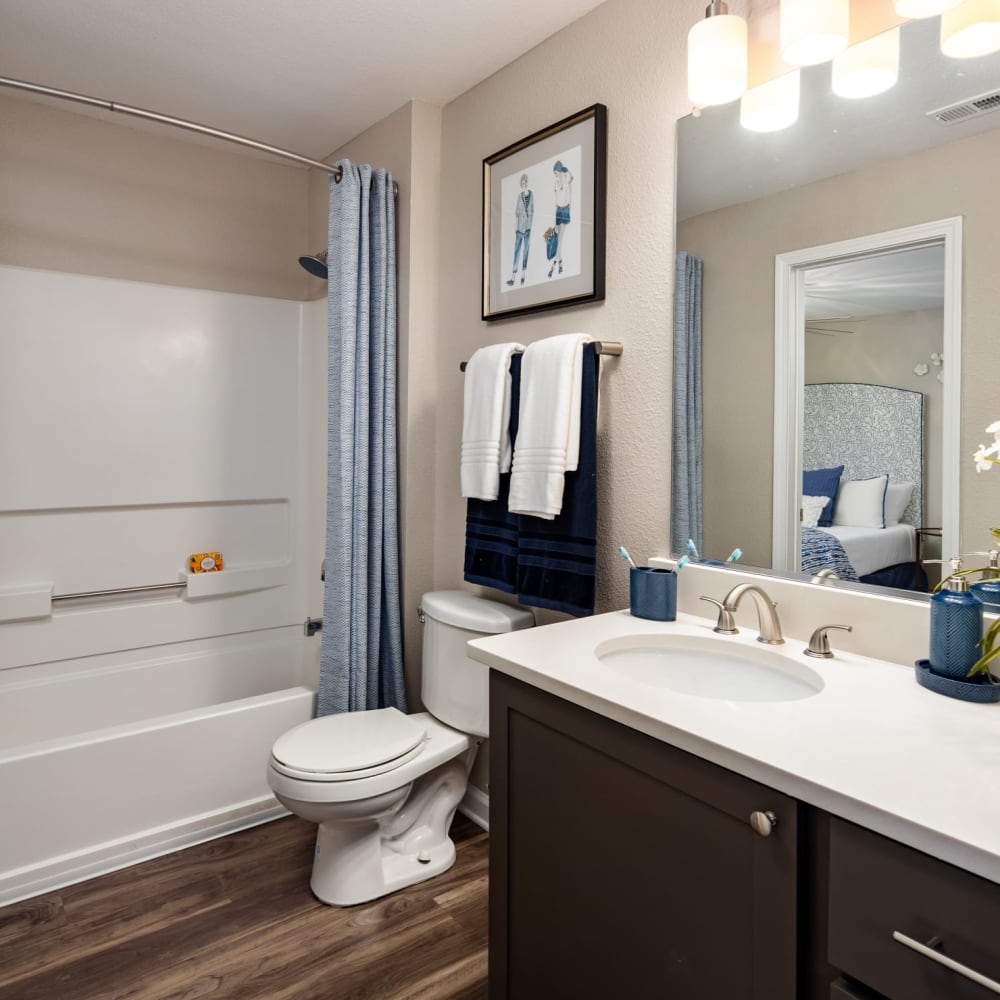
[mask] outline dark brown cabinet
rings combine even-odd
[[[832,815],[498,672],[491,673],[490,1000],[644,1000],[982,1000],[1000,993],[1000,886]]]
[[[1000,924],[1000,886],[845,821],[831,817],[829,845],[829,961],[846,975],[894,1000],[981,1000],[998,992],[977,981],[978,977],[1000,984],[1000,952],[995,933]]]
[[[491,675],[491,797],[490,1000],[605,1000],[615,997],[691,1000],[797,1000],[797,879],[800,805],[793,799],[504,675]],[[774,817],[759,824],[764,836],[750,825],[753,812]]]

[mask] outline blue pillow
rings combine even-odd
[[[834,506],[841,476],[845,467],[841,465],[833,468],[803,471],[803,494],[809,496],[825,496],[830,498],[821,512],[817,522],[817,527],[829,527],[832,523]]]

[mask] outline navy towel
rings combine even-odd
[[[469,583],[492,587],[518,596],[519,603],[565,612],[578,617],[594,614],[595,594],[597,507],[596,450],[599,358],[592,343],[584,345],[579,463],[576,471],[566,473],[562,510],[553,520],[511,514],[508,509],[510,473],[500,475],[499,495],[495,501],[467,500],[464,578]],[[515,447],[519,406],[521,354],[511,358],[511,439]]]
[[[509,512],[508,505],[511,472],[499,476],[499,489],[497,499],[492,501],[470,498],[467,503],[464,579],[470,583],[492,587],[508,593],[516,593],[517,583],[518,516]],[[519,411],[521,354],[513,354],[509,369],[512,375],[510,433],[512,444],[516,437]]]
[[[551,521],[529,516],[518,517],[517,546],[517,594],[520,603],[565,612],[575,616],[593,615],[595,600],[596,541],[597,528],[596,421],[598,390],[599,359],[593,344],[585,344],[583,355],[583,367],[579,463],[576,471],[566,473],[561,513]]]

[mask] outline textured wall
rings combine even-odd
[[[445,107],[443,123],[439,375],[436,460],[435,577],[438,586],[455,586],[462,578],[464,507],[458,486],[463,381],[457,366],[481,345],[514,339],[527,343],[552,335],[580,331],[625,344],[624,357],[603,360],[599,425],[599,520],[598,611],[627,606],[627,575],[615,550],[623,543],[640,559],[667,552],[669,505],[669,394],[673,268],[675,120],[689,110],[685,97],[686,33],[703,14],[704,4],[696,0],[667,4],[653,0],[611,0]],[[498,149],[598,101],[608,106],[607,298],[601,303],[487,324],[481,320],[482,160]]]

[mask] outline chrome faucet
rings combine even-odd
[[[745,583],[733,587],[723,600],[723,609],[734,614],[746,593],[751,595],[757,608],[759,623],[759,632],[758,641],[767,644],[782,644],[784,640],[781,633],[781,629],[774,602],[769,597],[762,588],[755,584]]]

